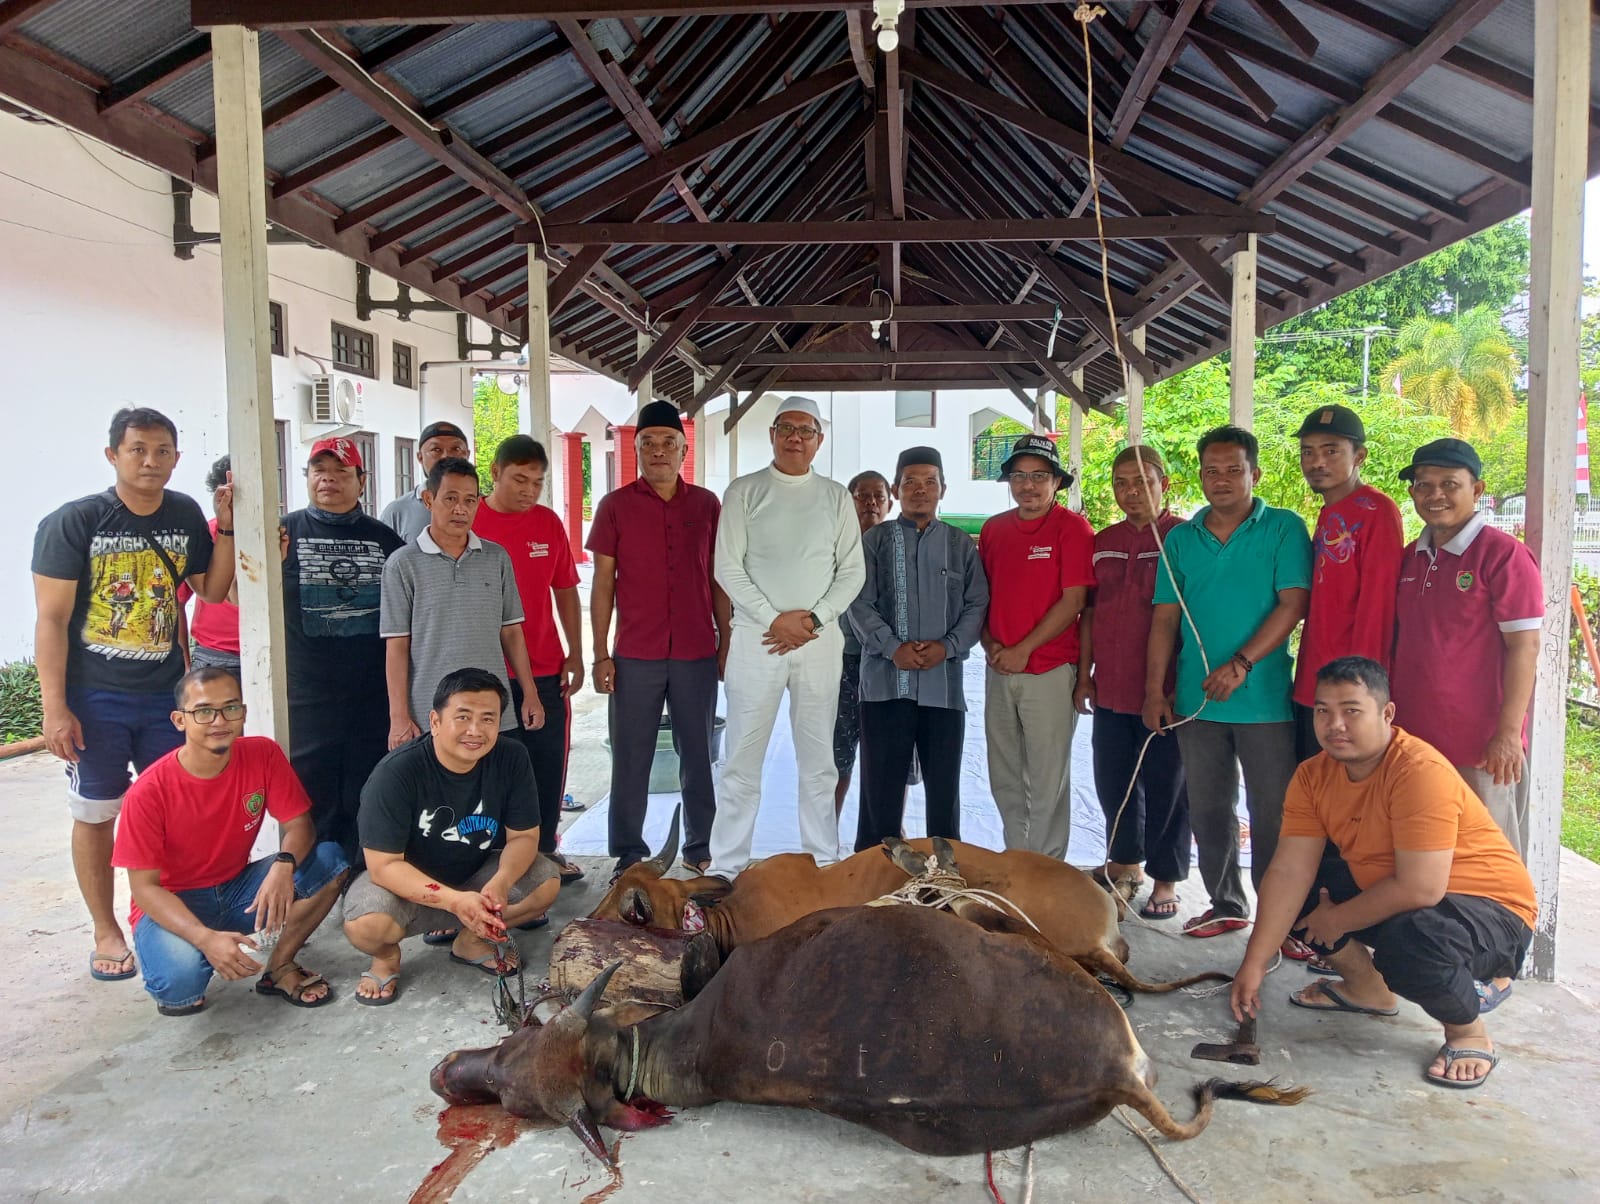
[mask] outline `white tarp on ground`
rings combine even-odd
[[[1004,848],[999,815],[988,785],[983,713],[984,661],[976,655],[965,664],[965,690],[968,706],[961,784],[962,807],[961,838],[970,843],[999,850]],[[756,859],[800,848],[795,798],[795,762],[786,699],[780,708],[763,773],[763,801],[756,828],[753,853]],[[1080,716],[1073,744],[1072,785],[1072,826],[1068,860],[1079,866],[1096,865],[1104,859],[1105,823],[1093,782],[1090,742],[1092,719]],[[564,853],[576,856],[607,856],[609,795],[604,795],[566,829],[560,842]],[[646,841],[653,850],[661,847],[679,794],[651,794],[645,831]],[[905,832],[912,837],[925,835],[925,794],[921,785],[909,787],[905,816]],[[859,786],[859,773],[847,796],[840,825],[842,853],[849,854],[854,844]],[[720,699],[719,712],[726,712],[725,699]]]

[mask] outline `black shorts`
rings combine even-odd
[[[851,774],[856,761],[860,735],[860,722],[859,705],[861,656],[846,652],[843,657],[833,745],[836,770],[842,776]]]

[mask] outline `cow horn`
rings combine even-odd
[[[614,1169],[613,1160],[600,1134],[592,1114],[585,1104],[580,1103],[577,1109],[568,1117],[567,1124],[570,1129],[583,1143],[587,1149],[609,1169]]]
[[[681,804],[675,807],[666,842],[659,854],[645,863],[659,875],[663,875],[672,868],[673,862],[677,855],[679,846]]]
[[[605,991],[611,979],[623,962],[619,960],[610,964],[589,984],[572,1004],[569,1013],[576,1018],[585,1021],[589,1019],[596,1005]]]

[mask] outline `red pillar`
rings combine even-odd
[[[639,476],[635,443],[635,435],[638,428],[634,425],[620,425],[615,427],[615,443],[618,478],[617,487],[621,488],[633,482]]]
[[[586,563],[588,559],[583,543],[583,475],[582,458],[584,438],[581,432],[564,432],[560,435],[564,443],[563,477],[565,501],[565,524],[572,554],[576,563]]]
[[[693,418],[683,420],[686,450],[682,474],[685,481],[690,484],[696,484],[694,474],[696,431],[696,424]]]

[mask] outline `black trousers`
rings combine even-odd
[[[1096,706],[1091,738],[1096,791],[1111,835],[1108,859],[1122,865],[1142,865],[1158,881],[1181,882],[1189,876],[1191,861],[1191,837],[1188,796],[1177,738],[1163,735],[1151,740],[1131,795],[1127,793],[1136,762],[1150,732],[1139,717]],[[1129,798],[1118,822],[1117,815],[1126,794]]]
[[[901,834],[905,796],[914,751],[921,761],[926,799],[927,835],[960,839],[960,776],[965,724],[965,712],[947,708],[918,705],[913,699],[860,703],[861,788],[855,851],[876,847],[883,839]]]
[[[336,699],[298,703],[289,701],[290,763],[312,803],[311,814],[319,840],[337,843],[354,871],[359,871],[363,863],[357,825],[361,791],[375,766],[388,751],[388,721],[381,693],[360,699]]]
[[[612,772],[609,814],[609,851],[623,866],[643,859],[651,853],[643,837],[650,776],[664,704],[672,722],[673,741],[679,760],[679,780],[683,801],[683,858],[694,864],[709,858],[708,844],[716,803],[711,766],[711,743],[717,694],[717,657],[694,660],[616,658],[615,690],[609,703],[609,731],[612,748]]]
[[[1435,906],[1402,913],[1368,928],[1349,933],[1331,947],[1307,941],[1323,955],[1338,951],[1352,938],[1372,948],[1374,965],[1394,993],[1413,1002],[1442,1024],[1469,1025],[1480,1013],[1475,981],[1517,975],[1532,938],[1532,930],[1519,916],[1492,899],[1450,892]],[[1302,919],[1317,907],[1323,887],[1337,904],[1361,893],[1346,863],[1330,842],[1301,913]]]
[[[1293,720],[1295,724],[1296,759],[1301,762],[1316,756],[1322,749],[1316,736],[1314,722],[1314,709],[1298,703],[1292,703]]]
[[[539,851],[549,854],[556,852],[569,745],[570,715],[567,701],[561,694],[561,674],[535,676],[534,686],[545,713],[544,726],[538,729],[526,729],[521,725],[520,712],[525,695],[521,682],[515,679],[511,681],[511,706],[518,716],[517,727],[511,732],[527,751],[532,764],[538,795],[540,818]]]

